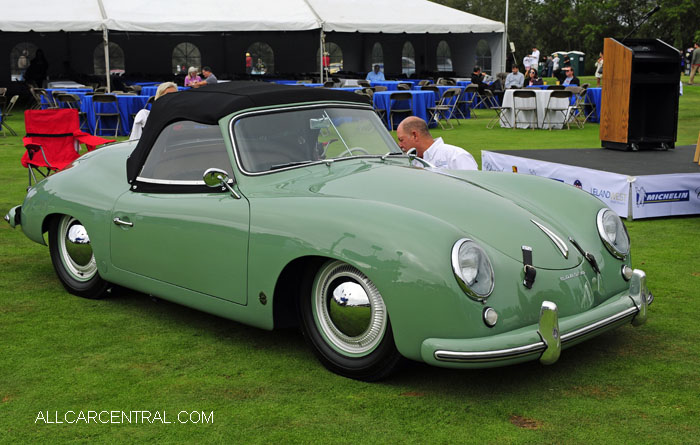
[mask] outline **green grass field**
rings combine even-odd
[[[656,300],[650,308],[648,323],[639,328],[626,326],[564,351],[558,363],[545,367],[536,362],[499,369],[459,371],[412,364],[385,382],[369,384],[346,379],[324,370],[296,330],[263,331],[125,290],[98,302],[68,295],[54,274],[47,248],[32,242],[3,222],[0,227],[0,443],[281,443],[419,443],[424,444],[479,443],[649,444],[700,443],[700,256],[700,217],[678,217],[628,222],[633,252],[633,266],[645,270]],[[590,123],[582,130],[546,131],[486,129],[486,113],[483,118],[465,121],[454,131],[434,131],[449,143],[467,148],[480,161],[479,150],[599,147],[598,126]],[[0,137],[0,214],[23,201],[28,175],[19,162],[23,149],[20,137]],[[75,419],[81,411],[136,411],[165,412],[165,422],[104,423],[47,424],[71,410]],[[700,130],[700,87],[686,87],[680,105],[678,145],[695,144]],[[180,411],[213,413],[213,423],[177,423]],[[20,111],[8,121],[19,132],[24,129]]]

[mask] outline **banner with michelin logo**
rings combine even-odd
[[[700,214],[700,174],[675,174],[631,177],[626,175],[526,158],[487,151],[482,151],[482,170],[509,172],[534,175],[545,177],[575,186],[597,197],[622,217],[637,218],[677,215]]]
[[[700,214],[700,174],[667,174],[662,175],[638,176],[632,185],[633,199],[632,205],[634,218],[645,218],[672,215],[679,215]]]

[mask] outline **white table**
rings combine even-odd
[[[526,91],[531,91],[535,93],[536,106],[537,112],[537,128],[548,129],[549,124],[545,122],[545,109],[549,101],[550,96],[553,90],[545,90],[530,88]],[[505,91],[502,106],[510,109],[504,110],[508,122],[501,121],[501,127],[512,128],[515,114],[513,109],[514,105],[513,93],[517,90],[510,89]],[[551,127],[555,129],[561,129],[565,123],[570,117],[568,113],[566,117],[559,111],[550,111],[547,117],[547,121],[551,122]],[[530,122],[534,122],[534,111],[519,111],[517,128],[531,128]],[[551,104],[559,107],[563,107],[571,104],[566,99],[557,99]],[[519,99],[519,104],[522,105],[523,99]],[[532,101],[532,99],[526,99],[526,101]],[[531,107],[531,104],[526,105]]]

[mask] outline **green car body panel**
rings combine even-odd
[[[569,185],[532,176],[490,172],[439,172],[413,167],[406,158],[357,157],[326,164],[321,163],[260,175],[246,175],[239,170],[229,138],[231,115],[219,120],[240,199],[214,188],[211,193],[153,194],[131,190],[126,178],[125,162],[135,145],[132,141],[108,146],[82,156],[68,168],[31,187],[21,208],[21,228],[30,239],[42,244],[51,215],[74,215],[89,233],[100,276],[107,281],[257,327],[274,329],[276,299],[292,298],[288,292],[275,293],[284,270],[293,262],[316,258],[336,259],[354,266],[371,279],[381,293],[390,317],[397,350],[405,357],[440,366],[465,367],[494,366],[489,362],[461,363],[436,360],[435,350],[482,351],[515,347],[540,341],[537,329],[542,303],[548,300],[557,304],[562,331],[570,331],[635,305],[629,294],[630,283],[619,272],[631,260],[614,258],[601,241],[594,216],[605,206],[598,199]],[[474,240],[486,251],[494,269],[494,290],[485,302],[474,301],[460,287],[452,271],[451,251],[456,241],[465,238]],[[533,221],[547,227],[565,241],[570,237],[596,258],[600,274],[569,241],[567,258]],[[523,286],[522,246],[530,246],[537,275],[532,290]],[[488,306],[499,314],[498,323],[490,328],[483,321],[483,310]],[[134,223],[133,228],[113,224],[115,216]],[[520,356],[497,364],[509,364],[538,357]]]

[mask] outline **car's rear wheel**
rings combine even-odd
[[[66,215],[52,218],[49,230],[49,244],[51,259],[57,275],[68,292],[81,297],[95,299],[104,297],[109,286],[107,282],[100,277],[88,234],[83,225],[76,218]]]
[[[304,334],[322,363],[330,370],[344,376],[360,380],[374,381],[387,377],[403,360],[396,348],[387,311],[380,293],[372,281],[356,268],[339,261],[328,261],[323,264],[315,274],[309,274],[301,296],[300,309]]]

